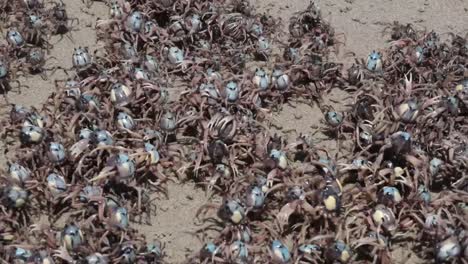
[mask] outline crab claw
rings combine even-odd
[[[115,166],[107,166],[102,169],[102,170],[97,176],[89,180],[89,182],[93,182],[101,180],[106,178],[115,174],[114,167]]]
[[[284,226],[288,224],[289,218],[296,210],[299,204],[299,200],[295,200],[283,206],[280,211],[277,215],[276,217],[281,226]]]
[[[405,75],[405,91],[408,96],[410,95],[413,87],[412,80],[413,80],[412,75],[412,73],[409,73],[409,78],[408,80],[408,75]]]
[[[73,263],[75,262],[73,258],[70,255],[66,249],[65,246],[62,245],[58,250],[54,250],[54,252],[53,256],[61,259],[67,262],[68,263]]]

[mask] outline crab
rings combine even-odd
[[[69,33],[75,30],[74,25],[75,21],[79,25],[79,18],[70,18],[67,13],[63,0],[60,0],[60,2],[53,2],[54,6],[50,11],[48,15],[48,20],[50,23],[49,27],[52,34],[57,34],[61,37],[59,41],[63,38],[63,35],[66,35],[73,43],[73,38]]]

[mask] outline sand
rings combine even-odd
[[[346,43],[341,49],[337,59],[349,67],[356,58],[365,58],[371,50],[383,50],[388,44],[382,34],[383,29],[396,20],[405,23],[412,23],[421,28],[433,29],[441,34],[451,32],[465,34],[468,30],[468,0],[323,0],[318,2],[325,18],[331,22],[336,31]],[[136,227],[145,234],[148,240],[155,238],[166,243],[167,262],[178,263],[185,259],[187,253],[201,248],[201,242],[191,234],[199,227],[194,224],[194,216],[199,207],[208,201],[203,190],[194,188],[194,183],[179,184],[172,182],[169,186],[169,199],[162,198],[156,202],[157,212],[153,218],[151,226],[140,225]],[[50,55],[56,58],[48,61],[47,67],[58,66],[70,69],[73,47],[86,46],[94,50],[97,43],[93,29],[96,18],[108,18],[108,7],[102,2],[95,2],[91,9],[86,9],[83,3],[77,0],[63,0],[70,16],[79,18],[80,22],[72,34],[73,41],[65,36],[60,42],[58,36],[51,39],[54,46]],[[55,90],[54,79],[66,79],[64,72],[58,71],[45,81],[38,76],[19,79],[22,83],[29,86],[27,89],[23,88],[20,94],[13,92],[8,94],[10,102],[27,106],[39,106]],[[321,114],[315,106],[298,105],[294,107],[285,106],[282,112],[276,116],[277,122],[285,129],[294,128],[299,132],[309,133],[315,131],[320,124]],[[291,14],[306,7],[309,2],[302,0],[259,0],[253,2],[259,12],[269,12],[272,16],[281,17],[286,24]],[[416,261],[408,257],[412,253],[403,251],[398,254],[398,263],[411,263]],[[340,91],[333,91],[325,100],[331,98],[341,101],[346,95]],[[5,106],[5,101],[0,97],[0,113],[2,117],[11,109]],[[334,150],[336,144],[330,140],[321,143]],[[343,104],[334,103],[337,110],[347,111]],[[1,165],[5,165],[5,157],[0,157]]]

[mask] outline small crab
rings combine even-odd
[[[0,57],[0,93],[3,94],[3,95],[7,102],[8,103],[7,97],[6,95],[10,90],[11,92],[12,88],[10,82],[12,81],[17,83],[18,87],[19,90],[21,86],[21,85],[19,81],[15,79],[11,81],[10,75],[10,71],[8,63],[5,59],[5,58]]]
[[[50,11],[48,18],[51,24],[50,26],[52,34],[59,34],[62,39],[64,34],[73,42],[71,35],[67,34],[74,30],[73,27],[75,21],[79,25],[79,18],[70,18],[67,13],[63,0],[60,0],[60,2],[53,2],[54,6]]]
[[[66,71],[65,69],[59,66],[57,66],[50,68],[45,68],[45,64],[51,59],[58,60],[54,57],[52,56],[48,56],[46,60],[45,55],[41,48],[33,48],[29,50],[29,51],[26,58],[26,62],[21,65],[22,66],[29,69],[29,70],[31,74],[39,74],[43,80],[47,80],[48,79],[46,73],[46,71],[52,71],[52,73],[59,69]]]

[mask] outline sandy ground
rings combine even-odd
[[[342,40],[346,39],[346,44],[340,51],[338,60],[348,66],[354,61],[351,50],[357,58],[364,58],[371,50],[381,50],[388,44],[382,34],[383,28],[396,20],[405,23],[411,23],[422,28],[433,29],[440,33],[452,32],[461,33],[468,31],[468,0],[323,0],[318,2],[323,14],[332,24],[338,34],[343,33]],[[191,234],[199,227],[194,224],[194,216],[199,207],[205,203],[207,199],[204,192],[194,188],[193,183],[179,184],[169,184],[169,199],[162,199],[157,201],[157,214],[153,218],[151,226],[137,226],[149,239],[157,238],[166,243],[166,251],[169,263],[176,263],[185,259],[186,254],[200,248],[201,242]],[[102,2],[95,2],[88,14],[82,11],[84,5],[79,0],[63,0],[66,4],[70,16],[79,18],[80,24],[72,34],[74,42],[66,37],[58,42],[59,38],[53,38],[54,48],[49,55],[57,58],[49,61],[48,66],[58,65],[65,68],[71,68],[71,56],[74,47],[87,46],[94,50],[96,39],[92,27],[98,17],[104,18],[108,16],[108,7]],[[21,94],[9,93],[10,102],[27,106],[39,106],[55,90],[54,79],[62,79],[67,78],[60,70],[45,81],[38,76],[19,80],[24,84],[29,85],[29,89],[22,89]],[[277,117],[277,122],[285,129],[294,128],[299,132],[309,133],[314,131],[323,117],[315,106],[298,105],[294,107],[285,106],[282,112]],[[286,24],[291,14],[306,7],[309,1],[301,0],[258,0],[254,2],[258,12],[269,12],[273,15],[281,17]],[[407,252],[400,252],[401,263],[413,263]],[[343,99],[345,95],[340,91],[332,91],[329,97],[339,100]],[[9,107],[3,107],[5,102],[0,98],[0,113],[3,115],[9,111]],[[324,141],[328,148],[335,148],[335,143],[331,141]],[[343,105],[335,104],[337,110],[346,111]],[[6,158],[1,156],[0,160],[3,165]]]

